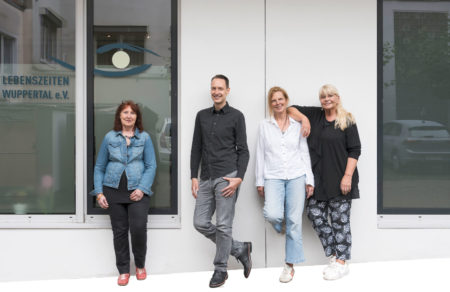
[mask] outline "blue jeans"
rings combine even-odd
[[[275,179],[266,179],[264,183],[265,201],[263,213],[265,218],[271,223],[276,231],[281,233],[283,220],[286,222],[286,238],[285,253],[286,255],[285,262],[293,264],[305,261],[303,250],[302,237],[302,215],[304,207],[305,197],[305,175],[298,178],[289,180]]]

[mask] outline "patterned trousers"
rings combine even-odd
[[[349,260],[351,257],[351,244],[352,242],[350,224],[350,220],[351,200],[327,201],[320,201],[310,198],[307,203],[307,208],[306,208],[308,217],[312,223],[314,229],[318,235],[327,257],[335,255],[337,259],[344,260]]]

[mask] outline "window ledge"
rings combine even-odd
[[[111,227],[110,220],[108,215],[89,215],[85,216],[85,222],[81,219],[74,215],[0,215],[0,229],[82,229],[110,229]],[[149,215],[147,226],[148,229],[177,229],[181,228],[181,221],[179,215]]]
[[[380,229],[450,229],[450,215],[423,215],[418,214],[414,215],[377,215],[377,227]]]

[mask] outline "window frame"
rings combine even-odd
[[[93,54],[88,54],[89,42],[92,46],[93,36],[92,31],[93,25],[89,26],[89,20],[92,25],[93,15],[93,0],[73,0],[75,5],[75,65],[76,69],[75,74],[75,156],[75,213],[60,215],[42,215],[28,214],[24,215],[6,214],[0,214],[0,229],[19,229],[24,228],[41,229],[78,229],[111,228],[109,215],[89,215],[87,211],[87,204],[89,196],[89,184],[94,179],[88,175],[88,157],[93,155],[93,126],[89,127],[89,123],[93,117],[92,95],[93,83]],[[171,103],[172,135],[173,167],[171,173],[172,190],[171,199],[174,203],[169,211],[165,210],[154,212],[149,216],[147,228],[181,228],[180,209],[178,189],[179,182],[178,149],[178,62],[178,4],[176,0],[171,0],[172,7],[171,12],[171,37],[172,43],[171,86],[172,98]],[[15,51],[17,51],[17,42],[15,42]],[[16,62],[16,54],[14,54],[14,62]]]
[[[13,68],[14,66],[11,68],[10,72],[7,72],[7,69],[4,69],[9,66],[8,65],[12,66],[17,60],[17,37],[4,32],[0,29],[0,65],[1,67],[0,74],[12,74],[14,70]],[[6,63],[5,60],[5,39],[7,39],[11,40],[12,52],[11,59],[11,63]]]
[[[43,63],[55,63],[50,57],[58,58],[58,51],[59,31],[63,24],[63,20],[49,9],[47,8],[41,8],[41,11],[39,12],[40,20],[40,40],[41,44],[40,53],[40,61]]]
[[[383,8],[384,0],[377,0],[377,91],[377,173],[377,220],[378,228],[450,228],[450,208],[387,208],[383,206],[383,130],[383,85],[383,31],[384,21]],[[437,12],[431,7],[426,10],[417,10],[417,12]],[[414,12],[414,10],[408,9],[407,12]]]
[[[84,27],[84,17],[77,17],[75,23],[75,58],[76,66],[80,69],[75,71],[75,133],[76,137],[75,142],[75,213],[71,214],[52,214],[48,215],[38,214],[27,214],[23,215],[7,214],[0,214],[0,229],[7,229],[30,228],[37,229],[41,228],[45,229],[52,228],[84,228],[83,194],[84,190],[83,186],[85,183],[82,175],[83,171],[84,159],[76,159],[83,157],[83,150],[80,146],[83,141],[84,124],[83,120],[84,110],[82,106],[84,97],[83,88],[83,80],[82,76],[85,75],[83,71],[83,57],[85,54],[83,47]],[[75,12],[75,16],[83,16],[85,11],[84,0],[74,0]],[[15,51],[17,51],[17,40],[15,43]],[[41,34],[38,39],[41,41]],[[18,61],[15,58],[14,62]],[[39,43],[39,50],[41,48]]]
[[[111,32],[116,35],[119,36],[119,40],[111,39],[111,43],[119,41],[138,46],[143,47],[144,45],[144,41],[141,43],[137,43],[132,40],[125,40],[132,34],[139,34],[148,35],[147,26],[137,26],[115,25],[94,25],[93,30],[94,37],[94,41],[93,46],[97,48],[99,47],[98,43],[99,41],[96,37],[96,35],[100,36],[105,32]],[[144,64],[144,52],[134,52],[129,52],[130,56],[130,67]],[[97,53],[94,59],[94,63],[95,63],[97,67],[109,67],[109,66],[104,63],[105,59],[110,59],[114,53],[111,50],[106,56],[102,57]],[[104,46],[105,44],[100,45]],[[115,68],[113,66],[110,67]]]
[[[161,228],[161,226],[165,226],[169,228],[178,228],[180,227],[178,185],[178,137],[177,133],[178,123],[178,84],[177,79],[178,33],[178,5],[176,0],[171,0],[171,103],[171,118],[172,122],[171,137],[171,169],[170,173],[171,179],[171,192],[170,196],[171,204],[171,208],[150,208],[149,213],[149,227]],[[86,95],[87,99],[86,103],[87,121],[87,185],[86,192],[92,191],[93,181],[93,171],[95,163],[94,114],[94,77],[95,56],[92,54],[88,54],[87,62]],[[95,213],[90,214],[94,209],[95,197],[93,196],[86,201],[86,223],[101,224],[106,221],[109,223],[109,217],[106,210],[99,209],[95,209]],[[95,40],[94,39],[94,0],[88,1],[87,18],[87,36],[86,49],[88,53],[94,51]]]

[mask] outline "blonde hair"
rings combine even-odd
[[[281,92],[285,98],[288,105],[289,101],[289,97],[286,91],[282,88],[278,86],[275,86],[271,88],[270,89],[268,93],[268,98],[267,103],[268,101],[268,107],[270,116],[273,116],[272,103],[272,99],[273,95],[277,92]]]
[[[348,127],[356,123],[354,116],[343,108],[337,88],[333,85],[329,84],[325,84],[320,88],[319,93],[319,98],[321,98],[327,95],[335,95],[339,97],[339,101],[337,105],[337,116],[335,122],[335,129],[339,128],[343,131]]]

